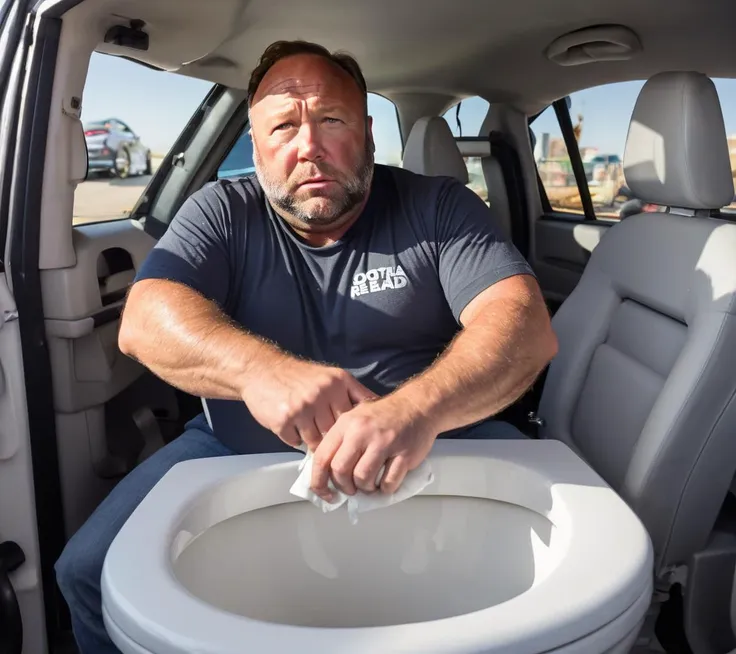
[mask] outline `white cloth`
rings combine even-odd
[[[329,487],[333,494],[333,502],[328,502],[314,493],[310,488],[313,458],[313,453],[303,445],[300,449],[306,452],[304,459],[300,462],[299,475],[289,491],[294,495],[310,502],[325,513],[333,511],[347,503],[348,516],[351,523],[356,525],[360,513],[392,505],[416,495],[434,481],[434,476],[429,462],[425,460],[416,468],[407,474],[398,490],[392,494],[386,494],[380,491],[370,494],[358,490],[355,495],[350,496],[336,489],[334,485],[330,479]],[[383,475],[384,467],[379,471],[378,480]]]

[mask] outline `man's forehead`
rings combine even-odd
[[[262,98],[264,99],[270,96],[293,97],[305,97],[322,94],[331,90],[329,86],[335,87],[321,80],[316,80],[312,78],[294,77],[279,80],[269,85],[264,85],[262,93]]]
[[[297,55],[277,62],[265,75],[256,94],[256,102],[270,96],[293,97],[303,98],[308,96],[321,95],[335,95],[350,94],[350,79],[347,73],[341,69],[335,64],[321,57],[310,55]]]

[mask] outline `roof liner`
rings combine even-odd
[[[371,90],[386,95],[414,92],[457,98],[479,95],[493,101],[507,101],[528,112],[576,90],[611,82],[646,78],[665,70],[697,70],[713,77],[736,77],[736,3],[719,0],[556,0],[479,1],[475,0],[375,0],[371,2],[336,0],[138,0],[85,0],[72,11],[88,12],[91,24],[97,23],[103,35],[106,27],[136,18],[144,20],[151,39],[149,52],[140,52],[100,43],[99,51],[132,57],[155,66],[242,89],[265,46],[276,40],[302,38],[354,54],[362,67]],[[591,26],[611,24],[628,26],[640,39],[644,50],[631,60],[594,63],[577,66],[560,66],[548,60],[544,52],[555,39],[569,32]]]

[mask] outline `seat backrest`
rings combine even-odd
[[[468,184],[470,180],[464,156],[480,158],[484,178],[487,186],[488,202],[498,225],[506,236],[510,238],[512,234],[509,203],[503,171],[498,161],[494,158],[490,141],[467,142],[462,144],[464,152],[460,148],[444,118],[434,116],[419,118],[414,125],[405,146],[402,167],[415,173],[432,176],[445,176],[454,177],[464,184]]]
[[[419,118],[413,126],[405,145],[402,163],[403,168],[419,174],[431,176],[447,176],[457,178],[462,184],[467,184],[469,180],[466,164],[449,127],[447,123],[443,118],[435,116]]]
[[[731,203],[734,191],[723,119],[716,90],[710,79],[697,73],[668,73],[655,76],[644,85],[631,121],[625,155],[625,178],[634,195],[645,201],[670,206],[669,212],[637,214],[610,228],[592,254],[580,282],[552,319],[561,349],[549,369],[539,411],[543,437],[563,440],[579,452],[639,515],[651,535],[657,557],[657,572],[681,563],[705,545],[736,469],[736,243],[736,225],[709,217],[710,211]]]

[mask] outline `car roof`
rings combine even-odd
[[[611,82],[646,78],[664,70],[694,69],[713,77],[736,77],[733,34],[736,23],[736,3],[719,0],[627,0],[606,1],[582,0],[490,0],[482,3],[477,0],[379,0],[336,3],[332,0],[218,0],[216,13],[201,0],[112,0],[101,4],[87,0],[73,9],[102,17],[111,25],[119,23],[122,15],[144,20],[150,41],[148,51],[137,51],[102,42],[97,51],[128,56],[152,66],[243,89],[265,46],[276,40],[299,38],[318,42],[333,50],[346,50],[358,58],[371,90],[393,99],[410,93],[435,98],[438,113],[464,97],[479,95],[490,101],[511,103],[530,114],[556,99],[577,90]],[[628,60],[599,62],[585,65],[558,65],[544,53],[556,39],[579,29],[600,26],[623,25],[642,43],[641,51]],[[46,0],[45,5],[64,0]]]

